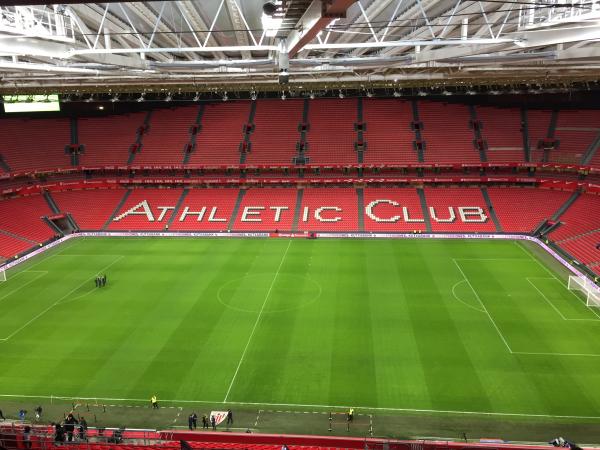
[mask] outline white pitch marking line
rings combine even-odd
[[[350,407],[370,411],[386,411],[448,414],[467,415],[523,417],[555,418],[566,419],[596,420],[600,420],[600,416],[549,415],[545,414],[516,413],[496,412],[468,411],[445,410],[423,409],[399,408],[374,407],[355,405],[351,406],[345,405],[292,404],[278,403],[243,402],[232,401],[228,402],[233,405],[294,407],[301,408],[314,408],[348,410]],[[148,403],[147,399],[123,398],[79,397],[55,396],[0,394],[0,397],[17,398],[51,399],[70,400],[76,399],[81,400],[120,401],[141,402]],[[161,401],[167,403],[182,403],[215,404],[222,403],[218,401],[188,400],[168,400],[162,399]],[[274,412],[270,410],[266,412]]]
[[[454,298],[465,306],[479,312],[484,313],[486,312],[471,305],[470,305],[458,297],[455,292],[455,288],[462,283],[463,283],[467,280],[461,280],[454,284],[451,290],[454,297]]]
[[[529,277],[526,277],[526,279],[540,294],[552,307],[560,316],[563,320],[568,321],[587,321],[598,322],[598,319],[593,318],[589,319],[582,318],[578,319],[566,318],[558,309],[551,300],[547,298],[547,296],[530,280],[535,279],[539,279],[556,281],[554,278]]]
[[[48,307],[34,317],[22,326],[9,335],[8,337],[0,339],[0,342],[4,342],[9,340],[18,333],[58,304],[64,299],[79,289],[85,284],[89,283],[89,279],[86,280]],[[99,270],[96,274],[97,275],[103,272],[124,258],[123,256],[108,265]]]
[[[528,256],[548,273],[550,274],[552,278],[556,280],[581,303],[582,299],[579,296],[575,294],[575,292],[568,290],[568,285],[561,280],[549,269],[536,258],[532,255],[530,251],[523,246],[518,241],[514,241],[515,245],[528,255]],[[588,308],[594,315],[600,319],[600,316],[594,309]]]
[[[292,240],[289,240],[285,251],[281,260],[278,268],[274,276],[270,286],[268,290],[264,300],[245,347],[230,384],[224,399],[222,403],[226,402],[241,366],[250,343],[257,328],[259,322],[261,318],[265,307],[271,293],[276,280],[278,276],[289,249],[291,244]]]
[[[596,354],[574,353],[560,353],[540,352],[513,352],[513,354],[532,355],[556,356],[582,357],[600,357],[600,354]]]
[[[12,290],[0,297],[0,302],[2,301],[14,293],[34,282],[40,278],[48,273],[47,271],[29,271],[32,273],[40,273],[42,274],[35,277],[31,280]],[[19,274],[29,272],[27,271],[22,271],[24,272],[19,272]]]
[[[491,322],[507,348],[510,354],[514,353],[505,338],[484,304],[476,291],[460,266],[456,259],[453,258],[453,261],[458,269],[461,273],[467,283],[468,283],[476,297],[480,303],[483,309],[489,318]]]

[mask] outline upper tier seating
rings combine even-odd
[[[519,162],[524,161],[523,139],[522,135],[521,114],[520,110],[515,108],[510,108],[504,109],[489,107],[477,107],[477,116],[482,125],[481,134],[482,138],[486,140],[488,145],[486,152],[488,162]]]
[[[110,217],[116,206],[123,197],[126,191],[122,189],[116,189],[112,190],[81,190],[57,192],[51,194],[61,212],[70,214],[81,230],[100,230]]]
[[[128,162],[130,148],[136,141],[136,132],[144,123],[146,113],[131,113],[133,114],[117,115],[95,118],[82,118],[78,120],[78,127],[79,143],[85,146],[85,151],[80,156],[79,162],[81,166],[104,165],[124,165]]]
[[[65,153],[65,148],[70,142],[70,122],[66,119],[25,119],[4,118],[0,120],[0,154],[13,172],[21,171],[60,168],[71,166],[71,160],[69,155]]]
[[[366,209],[371,203],[371,217],[367,209],[364,216],[365,231],[382,232],[388,231],[399,232],[425,231],[426,229],[422,208],[416,188],[364,188],[364,204]],[[372,203],[378,200],[385,200],[384,202]],[[397,202],[396,206],[388,201]]]
[[[143,137],[141,150],[136,156],[134,160],[134,164],[182,164],[185,155],[184,148],[190,141],[190,129],[195,122],[199,110],[198,106],[187,106],[185,107],[179,107],[166,110],[157,110],[153,112],[150,121],[150,127],[147,133]]]
[[[398,163],[418,163],[418,155],[413,146],[415,134],[411,128],[412,116],[411,103],[396,99],[384,99],[378,100],[366,97],[363,101],[363,119],[366,124],[366,131],[364,135],[367,142],[367,148],[364,154],[364,164]]]
[[[549,219],[566,201],[573,194],[570,192],[565,192],[554,190],[549,190],[529,188],[503,188],[491,187],[487,189],[496,214],[502,226],[503,230],[511,232],[518,232],[527,233],[531,232],[540,224],[542,220]]]
[[[245,194],[241,203],[233,229],[238,230],[251,230],[272,231],[276,230],[287,231],[291,231],[294,217],[296,203],[297,191],[295,188],[256,188],[254,189],[249,189]],[[285,209],[274,209],[277,207],[285,207]]]
[[[595,230],[600,230],[600,197],[596,195],[586,194],[582,194],[567,210],[558,220],[563,224],[550,234],[551,239],[558,242],[560,246],[562,240],[575,237],[575,236]]]
[[[470,115],[468,108],[464,105],[418,101],[419,118],[423,125],[422,138],[425,142],[424,158],[426,162],[446,163],[451,162],[481,162],[480,155],[473,143],[474,137],[473,130],[469,127]]]
[[[337,231],[358,230],[358,204],[356,190],[352,188],[311,188],[304,190],[299,220],[298,225],[298,229],[304,231]]]
[[[118,211],[107,229],[112,230],[163,230],[168,222],[184,189],[156,189],[138,189],[132,190],[128,198]],[[132,214],[125,215],[126,212],[131,210]],[[160,207],[165,207],[171,209],[164,209]]]
[[[190,157],[189,164],[212,164],[216,165],[233,164],[239,164],[240,160],[239,144],[243,141],[243,127],[248,122],[251,104],[244,101],[231,101],[233,102],[212,103],[206,105],[201,121],[201,128],[196,137],[196,146]]]
[[[575,110],[561,110],[558,115],[557,125],[555,137],[560,141],[559,148],[550,152],[550,161],[555,162],[571,164],[579,164],[590,145],[597,136],[600,131],[600,115],[598,111]]]
[[[469,188],[449,187],[447,188],[424,188],[425,195],[431,219],[432,231],[449,232],[492,232],[496,231],[495,227],[490,215],[481,191],[479,188]],[[464,217],[461,216],[461,207],[469,209],[463,209]]]
[[[39,243],[43,242],[51,238],[55,235],[54,231],[40,218],[43,216],[48,216],[53,214],[42,195],[33,195],[31,196],[4,200],[0,200],[0,229],[17,235]]]
[[[237,188],[217,188],[213,189],[190,189],[175,219],[170,226],[170,230],[185,231],[226,231],[235,206],[239,191]],[[195,212],[201,214],[191,214]],[[187,207],[187,215],[185,209]]]
[[[539,142],[547,139],[552,113],[550,110],[534,110],[530,109],[527,111],[528,133],[531,162],[542,162],[544,153],[542,148],[538,148]]]
[[[251,150],[247,155],[246,164],[262,164],[279,163],[290,164],[296,153],[296,144],[299,140],[300,134],[297,128],[302,121],[303,100],[261,100],[256,102],[256,110],[254,118],[254,130],[250,136]]]
[[[309,146],[307,154],[311,164],[330,164],[357,163],[358,159],[354,146],[356,139],[356,134],[354,130],[354,125],[357,121],[357,99],[335,99],[327,100],[318,99],[309,101],[309,110],[308,119],[311,130],[306,134]]]

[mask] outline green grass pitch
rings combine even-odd
[[[582,299],[565,289],[566,273],[531,244],[488,240],[331,240],[139,238],[90,238],[73,240],[9,272],[7,281],[0,284],[0,403],[25,396],[118,399],[124,403],[148,400],[156,392],[160,400],[182,405],[192,401],[276,409],[341,410],[348,406],[378,414],[417,413],[479,417],[491,412],[496,420],[528,420],[537,416],[549,423],[567,419],[598,422],[600,415],[600,312],[587,308]],[[96,289],[93,279],[96,273],[107,273],[108,286]]]

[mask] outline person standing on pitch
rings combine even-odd
[[[354,408],[350,408],[347,415],[347,420],[348,422],[352,422],[353,421],[354,413]]]
[[[4,420],[2,421],[6,420],[4,416],[3,417],[3,413],[1,409],[0,410],[0,419]]]
[[[196,429],[197,427],[197,419],[198,417],[196,413],[194,411],[192,414],[192,420],[193,428]]]
[[[159,407],[156,394],[151,397],[151,404],[153,409],[158,409]]]
[[[42,413],[42,408],[43,407],[39,406],[34,409],[35,415],[36,420],[40,420]]]
[[[194,419],[193,418],[193,414],[190,414],[188,417],[188,427],[191,432],[193,429],[193,423]]]
[[[209,422],[207,417],[206,414],[203,414],[202,417],[202,428],[204,429],[208,429],[208,422]]]
[[[230,426],[228,425],[233,425],[233,414],[231,410],[232,409],[228,409],[227,414],[227,420],[226,422],[228,427]]]
[[[216,419],[214,415],[211,415],[210,419],[213,431],[216,431]]]
[[[83,416],[80,418],[79,425],[79,433],[78,437],[80,441],[87,441],[87,433],[88,427],[87,422]]]

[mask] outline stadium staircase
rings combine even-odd
[[[364,192],[363,188],[356,188],[357,199],[358,211],[358,231],[362,232],[365,231],[364,216],[363,212],[364,210],[365,203],[364,202]]]
[[[153,111],[151,110],[146,113],[144,120],[143,125],[138,128],[136,134],[136,139],[134,144],[130,147],[129,152],[129,156],[127,162],[128,165],[132,165],[134,161],[138,152],[142,151],[143,140],[143,136],[149,131],[150,123]]]
[[[48,205],[54,214],[59,214],[60,210],[51,195],[49,191],[45,190],[44,190],[42,194]]]
[[[475,147],[478,149],[481,162],[488,162],[486,151],[487,143],[483,138],[481,131],[482,125],[480,120],[478,119],[477,112],[475,105],[469,105],[470,121],[470,125],[473,131],[474,143]]]
[[[524,106],[520,111],[521,121],[521,128],[520,126],[522,137],[524,156],[524,162],[531,162],[531,156],[529,140],[528,121],[527,110]]]
[[[250,105],[249,117],[246,123],[243,128],[244,132],[243,141],[240,143],[239,148],[240,153],[239,164],[245,164],[247,157],[247,153],[252,151],[252,145],[250,137],[254,130],[254,118],[256,113],[257,103],[256,101],[252,101]]]
[[[242,203],[244,197],[246,193],[246,190],[242,189],[240,189],[237,196],[235,204],[228,223],[228,229],[230,230],[232,229],[238,215],[238,212]]]
[[[423,139],[422,134],[423,125],[419,117],[419,110],[418,103],[415,99],[411,102],[413,119],[412,125],[415,135],[415,140],[413,143],[413,149],[417,152],[417,156],[418,162],[425,162],[424,151],[426,147],[426,144]]]
[[[417,193],[419,197],[420,202],[423,216],[426,225],[426,229],[427,233],[432,232],[432,225],[428,207],[427,205],[427,201],[425,192],[423,188],[417,188]]]
[[[479,126],[480,137],[475,141],[480,147],[480,152],[485,153],[486,161],[491,163],[502,162],[520,162],[525,161],[523,146],[522,124],[521,111],[515,108],[506,108],[502,109],[495,107],[481,106],[477,106],[476,113],[476,119]]]
[[[309,99],[304,99],[303,101],[301,122],[298,125],[298,132],[300,133],[299,140],[296,144],[296,153],[292,159],[292,164],[302,165],[310,163],[310,159],[308,155],[309,147],[307,141],[307,134],[310,128],[310,124],[308,122],[308,118],[310,103]],[[302,169],[300,172],[300,177],[303,177],[304,173]]]
[[[3,156],[3,155],[0,154],[0,167],[3,171],[7,173],[11,172],[11,168],[10,167],[6,162]]]
[[[71,161],[71,165],[75,167],[79,166],[80,162],[79,154],[84,150],[79,146],[78,131],[78,120],[75,116],[70,119],[70,129],[71,141],[70,146],[67,147],[66,152],[70,153]]]
[[[174,220],[179,216],[179,212],[183,203],[188,195],[189,191],[189,189],[183,189],[183,190],[180,196],[170,217],[168,220],[165,228],[168,229],[170,228]]]
[[[481,191],[487,207],[490,216],[496,228],[496,231],[501,233],[503,230],[500,222],[493,207],[492,202],[486,187],[481,187]]]
[[[552,221],[557,222],[561,217],[569,208],[579,197],[582,194],[578,191],[573,193],[561,207],[555,212],[551,218]]]
[[[196,150],[196,146],[198,133],[200,133],[202,128],[202,118],[204,114],[205,108],[205,104],[200,104],[194,123],[190,128],[189,132],[190,136],[188,144],[184,150],[184,156],[181,164],[188,164],[190,159],[191,154]],[[190,175],[186,174],[186,178]]]
[[[35,245],[39,244],[21,236],[9,232],[4,230],[0,230],[0,255],[5,259],[13,257],[27,250]]]
[[[357,123],[355,124],[356,140],[354,145],[357,155],[357,163],[361,165],[364,161],[364,153],[367,148],[367,143],[365,139],[364,133],[367,125],[364,121],[363,104],[363,98],[360,96],[357,100]]]
[[[132,190],[128,189],[127,189],[124,193],[121,199],[109,217],[104,224],[101,229],[104,231],[105,230],[112,224],[114,218],[128,199],[132,192]]]
[[[582,158],[581,163],[583,165],[587,165],[591,164],[592,161],[597,152],[597,151],[600,146],[600,133],[598,133]]]
[[[291,231],[295,232],[298,231],[298,226],[302,211],[301,205],[302,205],[304,189],[298,189],[296,195],[296,201],[295,205],[293,222]]]

